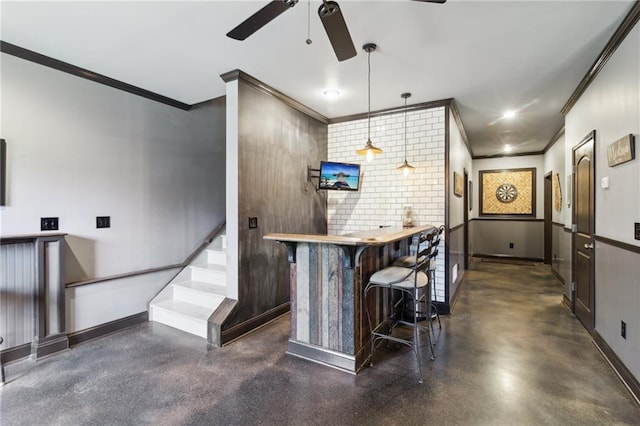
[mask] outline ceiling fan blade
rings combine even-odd
[[[250,17],[226,34],[229,37],[238,40],[244,40],[253,34],[272,20],[292,7],[296,4],[298,0],[274,0],[269,3]]]
[[[414,0],[412,1],[425,2],[436,3],[440,4],[444,4],[447,0]]]
[[[332,46],[339,61],[343,61],[354,57],[357,53],[338,3],[334,1],[324,1],[318,10],[319,16]]]

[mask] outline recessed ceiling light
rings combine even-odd
[[[512,147],[508,144],[507,143],[504,147],[504,152],[508,153],[512,151]]]
[[[328,89],[330,90],[325,90],[323,93],[325,97],[332,99],[337,97],[341,94],[340,93],[337,89]]]
[[[516,113],[516,112],[512,110],[508,110],[504,112],[502,118],[506,119],[510,119],[515,117]]]

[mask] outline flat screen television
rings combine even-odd
[[[339,163],[335,162],[322,161],[320,166],[319,181],[318,189],[335,190],[358,191],[360,179],[360,164]]]

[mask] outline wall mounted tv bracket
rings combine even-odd
[[[320,169],[316,169],[311,167],[312,166],[307,166],[307,180],[305,184],[305,192],[308,192],[307,185],[310,181],[311,182],[313,183],[313,179],[318,179],[315,186],[316,190],[316,194],[319,190]]]

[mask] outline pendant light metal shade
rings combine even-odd
[[[372,161],[375,155],[382,153],[382,149],[378,148],[374,146],[371,140],[370,135],[371,119],[370,121],[371,107],[371,70],[370,53],[376,50],[377,46],[372,43],[368,43],[363,46],[363,48],[368,54],[368,112],[367,116],[368,122],[368,126],[367,141],[364,147],[355,152],[359,155],[366,155],[366,161],[368,162]]]
[[[404,152],[404,161],[402,165],[396,169],[404,174],[403,175],[407,176],[416,169],[408,163],[406,156],[407,144],[407,100],[411,95],[411,93],[404,93],[400,96],[404,99],[405,104],[404,107],[404,131],[405,135]]]
[[[399,171],[400,171],[406,176],[408,175],[415,170],[415,167],[410,165],[407,161],[406,159],[405,159],[403,164],[396,169]]]

